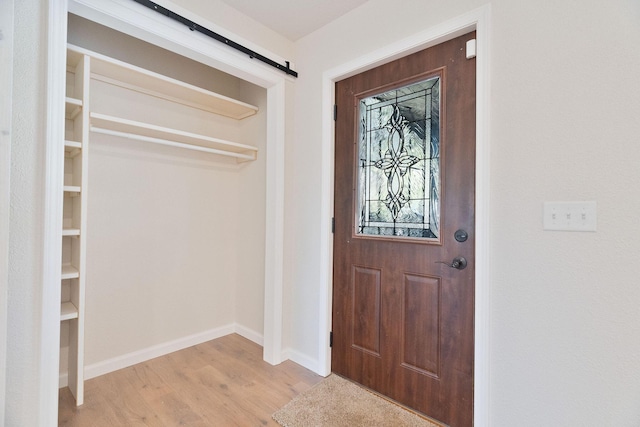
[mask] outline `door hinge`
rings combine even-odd
[[[335,122],[336,120],[337,122],[337,104],[334,104],[333,118]]]
[[[329,338],[329,346],[332,347],[333,347],[333,333],[334,332],[330,331]]]
[[[335,233],[335,217],[332,217],[332,221],[331,226],[332,233]]]

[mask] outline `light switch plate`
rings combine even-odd
[[[596,217],[596,201],[571,201],[569,202],[544,202],[543,223],[544,230],[568,231],[596,231],[597,218]]]

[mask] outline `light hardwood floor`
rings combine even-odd
[[[288,360],[277,366],[272,366],[262,360],[262,347],[238,335],[233,334],[86,381],[85,386],[85,404],[76,408],[74,399],[67,388],[61,389],[59,399],[59,426],[220,426],[224,427],[279,426],[271,418],[271,414],[290,401],[293,397],[322,380],[320,376]]]

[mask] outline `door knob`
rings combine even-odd
[[[442,261],[438,261],[435,263],[442,263],[447,265],[452,268],[456,269],[461,270],[465,269],[468,263],[467,262],[466,258],[462,257],[463,256],[458,256],[453,259],[450,263],[448,262]]]

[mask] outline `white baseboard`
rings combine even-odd
[[[207,331],[180,338],[176,340],[156,345],[89,365],[85,367],[85,379],[90,379],[152,359],[158,357],[218,338],[234,333],[236,333],[262,346],[264,340],[263,335],[257,332],[238,324],[231,324]],[[59,382],[59,387],[64,387],[68,385],[68,372],[60,373]]]
[[[288,348],[282,351],[282,360],[290,360],[316,373],[321,372],[318,360],[310,357],[304,354],[290,348]]]
[[[264,346],[264,336],[261,334],[255,331],[238,324],[234,324],[234,328],[235,333],[242,336],[247,339],[261,346]]]

